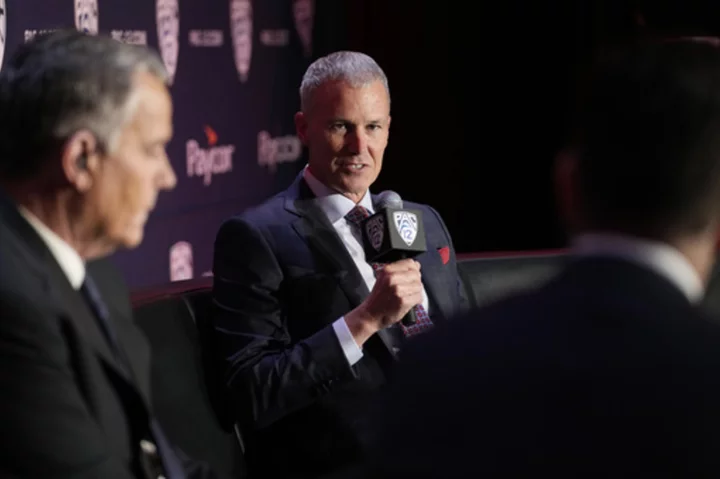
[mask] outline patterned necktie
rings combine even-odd
[[[91,308],[110,346],[119,362],[131,373],[130,364],[123,352],[112,325],[109,311],[94,281],[91,276],[87,275],[80,291]],[[150,428],[158,449],[160,458],[168,479],[185,479],[186,476],[182,465],[160,425],[155,419],[150,417]],[[148,446],[143,446],[144,450]]]
[[[423,305],[419,304],[414,307],[415,314],[417,321],[413,324],[408,326],[398,323],[405,336],[409,337],[427,331],[433,327],[433,323]],[[366,208],[360,205],[356,205],[345,217],[346,220],[359,227],[364,219],[370,216]],[[384,265],[381,263],[369,263],[376,274]]]

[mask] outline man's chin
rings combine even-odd
[[[137,234],[131,237],[127,238],[122,247],[125,249],[134,249],[138,247],[142,242],[144,235],[142,231]]]
[[[369,178],[350,177],[343,177],[340,185],[338,185],[343,192],[357,195],[358,194],[362,195],[369,189],[373,182],[374,181],[369,181]]]
[[[144,227],[140,227],[131,231],[127,231],[122,235],[118,237],[116,241],[113,241],[113,250],[124,249],[131,250],[137,248],[142,242],[144,238]]]

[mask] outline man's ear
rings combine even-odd
[[[91,132],[87,130],[80,130],[72,135],[64,144],[62,152],[62,170],[65,178],[68,183],[74,186],[76,190],[82,193],[87,192],[92,186],[94,177],[99,167],[100,155],[96,136]]]
[[[307,133],[308,125],[307,120],[303,112],[299,111],[294,116],[294,121],[297,135],[303,145],[307,147]]]

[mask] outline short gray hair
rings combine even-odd
[[[0,74],[0,175],[8,177],[22,177],[31,175],[39,169],[46,156],[59,144],[81,129],[93,131],[104,151],[112,151],[118,134],[137,106],[131,97],[137,73],[148,73],[167,83],[168,76],[162,61],[156,53],[145,47],[125,44],[105,36],[93,36],[73,30],[62,30],[37,36],[19,48]]]
[[[386,75],[374,59],[364,53],[349,51],[338,51],[318,59],[309,66],[302,80],[300,88],[301,108],[303,112],[308,110],[313,92],[322,84],[328,81],[343,80],[354,86],[361,86],[374,81],[381,81],[390,97],[389,85]]]

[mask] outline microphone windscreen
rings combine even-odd
[[[403,202],[399,194],[391,190],[387,190],[378,194],[376,205],[376,210],[387,208],[403,209]]]

